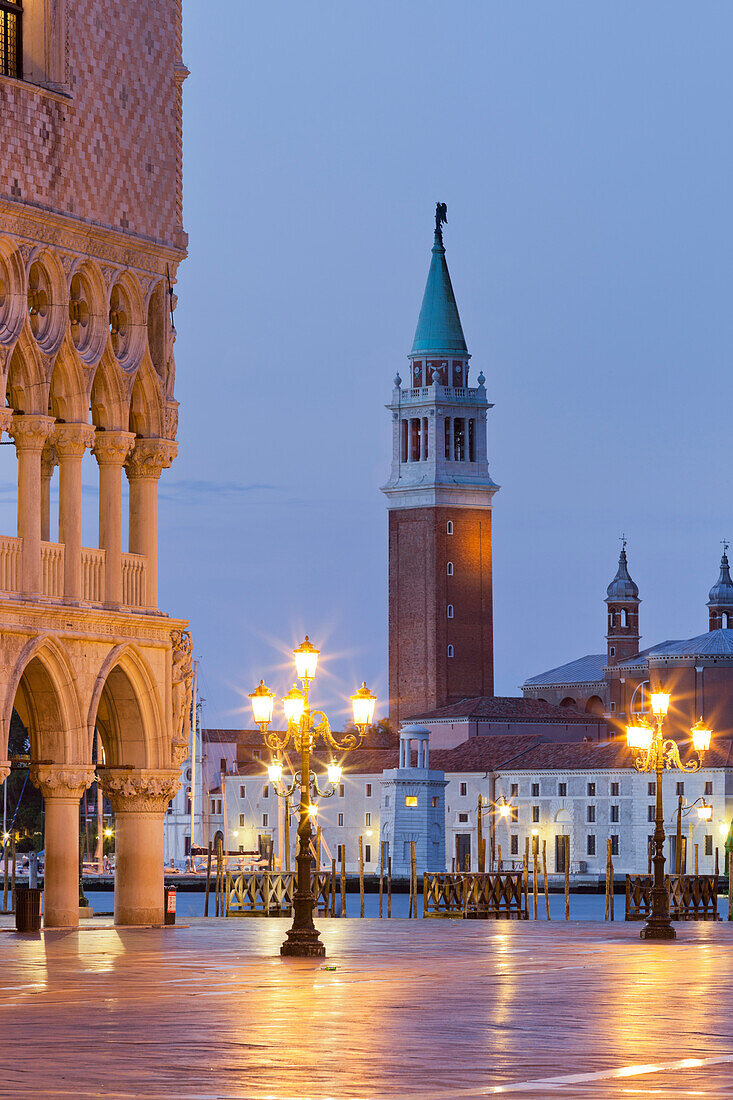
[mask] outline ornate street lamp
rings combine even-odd
[[[333,736],[328,718],[322,710],[311,711],[309,697],[310,685],[316,673],[319,652],[306,636],[304,642],[294,650],[297,679],[302,683],[302,690],[294,686],[282,699],[288,729],[283,736],[267,731],[273,716],[275,696],[262,681],[250,696],[255,721],[261,728],[266,745],[276,755],[268,767],[268,775],[279,797],[287,799],[300,788],[296,892],[293,899],[293,923],[281,948],[282,956],[324,957],[325,950],[313,921],[314,896],[312,891],[310,843],[312,835],[312,820],[317,812],[316,798],[333,796],[340,781],[342,769],[333,759],[328,767],[329,790],[321,791],[310,767],[310,754],[320,738],[333,749],[345,752],[359,747],[372,721],[377,700],[364,683],[350,699],[357,733],[344,735],[340,742]],[[295,772],[291,786],[285,790],[279,789],[283,771],[281,756],[291,741],[300,755],[300,769]]]
[[[639,772],[656,772],[656,807],[653,862],[654,868],[650,915],[640,934],[642,939],[676,939],[676,934],[670,919],[668,892],[665,883],[664,866],[665,862],[664,849],[665,834],[663,813],[662,784],[664,770],[678,769],[687,772],[696,772],[702,767],[704,752],[710,748],[712,732],[700,719],[690,731],[697,758],[686,764],[682,763],[676,741],[663,737],[663,724],[669,708],[670,695],[659,691],[651,694],[651,708],[654,719],[653,727],[644,717],[636,717],[631,725],[627,726],[627,746],[637,752],[634,764]]]

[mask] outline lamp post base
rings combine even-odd
[[[280,952],[282,956],[290,957],[319,958],[325,957],[325,946],[320,940],[318,931],[314,928],[306,928],[296,929],[292,928],[288,931],[286,940],[282,944]]]
[[[647,940],[676,940],[676,932],[670,923],[663,922],[653,923],[649,921],[640,932],[640,938]]]

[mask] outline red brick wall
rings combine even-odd
[[[491,514],[488,509],[438,508],[394,510],[389,513],[389,670],[390,716],[395,724],[409,716],[454,702],[466,696],[493,695],[493,638],[491,536]],[[454,619],[447,619],[446,610],[449,603],[454,606]],[[447,576],[447,561],[453,561],[454,576]],[[454,658],[446,657],[449,643],[454,647]],[[447,521],[453,521],[453,535],[447,535]]]
[[[0,195],[179,246],[176,229],[180,221],[180,183],[177,170],[180,128],[179,93],[174,72],[181,50],[180,0],[119,0],[113,6],[106,0],[67,3],[68,81],[70,99],[44,93],[30,84],[0,80]]]

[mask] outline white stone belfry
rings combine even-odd
[[[421,725],[405,725],[400,732],[399,767],[383,771],[381,818],[381,839],[388,844],[388,854],[392,859],[392,872],[395,877],[408,876],[410,872],[411,841],[415,843],[415,851],[418,874],[428,871],[441,871],[445,869],[445,801],[444,794],[447,783],[443,772],[429,769],[429,731]],[[413,743],[416,748],[416,765],[412,763]]]

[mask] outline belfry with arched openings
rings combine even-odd
[[[150,7],[122,0],[111,25],[104,0],[80,4],[23,5],[10,70],[0,72],[0,363],[5,401],[0,417],[6,476],[13,447],[17,480],[17,527],[0,532],[0,753],[0,774],[8,776],[7,743],[14,711],[30,733],[32,780],[43,793],[45,808],[45,926],[68,927],[78,924],[79,800],[97,775],[115,814],[115,920],[121,924],[163,923],[163,819],[188,749],[183,728],[190,703],[191,645],[186,622],[162,613],[158,604],[158,481],[177,455],[178,406],[174,393],[174,281],[188,241],[182,226],[182,85],[187,72],[181,60],[181,0],[163,0]],[[82,473],[95,487],[95,500],[84,494]]]

